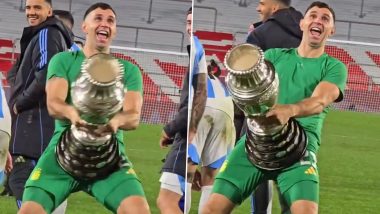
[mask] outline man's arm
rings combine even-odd
[[[263,22],[253,23],[254,29],[252,30],[251,31],[246,39],[246,42],[251,44],[259,46],[261,49],[263,44],[261,43],[262,39],[258,34],[256,30],[256,28],[260,26],[262,23]]]
[[[56,28],[50,28],[43,29],[39,33],[39,40],[33,50],[32,62],[33,64],[31,69],[35,69],[33,73],[35,77],[33,81],[16,99],[15,105],[18,113],[19,112],[30,109],[37,105],[40,100],[44,96],[46,84],[46,78],[49,60],[56,54],[64,50],[64,47],[61,46],[61,35]]]
[[[190,73],[187,73],[185,76],[181,92],[181,102],[180,104],[179,111],[176,113],[175,118],[165,125],[165,127],[163,128],[159,142],[161,148],[165,148],[166,147],[173,142],[173,139],[176,133],[179,132],[185,133],[187,131],[188,115],[188,104],[189,82],[189,77]],[[182,96],[186,98],[182,101]]]
[[[165,125],[164,130],[167,136],[170,138],[174,137],[174,135],[178,132],[185,131],[187,126],[188,110],[188,106],[186,105],[179,109],[179,110],[175,116],[175,118]]]
[[[267,117],[273,117],[282,124],[286,124],[290,117],[304,117],[321,113],[323,109],[332,103],[339,98],[341,92],[338,87],[334,84],[326,81],[321,81],[314,90],[311,97],[303,100],[298,103],[294,104],[281,105],[277,105],[266,114]]]
[[[85,125],[87,123],[81,119],[78,112],[74,107],[70,105],[65,102],[67,96],[68,90],[68,83],[66,79],[58,77],[53,77],[47,81],[46,87],[47,101],[47,105],[49,113],[51,116],[57,119],[67,119],[71,121],[71,123],[77,126]]]
[[[189,141],[190,143],[195,134],[200,120],[204,112],[207,98],[207,78],[206,73],[201,73],[194,75],[193,81],[194,93],[192,108],[190,115],[189,130]]]
[[[18,68],[19,68],[20,58],[17,58],[16,62],[15,63],[10,70],[9,70],[6,78],[9,85],[12,87],[14,86],[15,81]]]
[[[115,115],[114,116],[109,122],[108,125],[115,134],[118,129],[127,130],[132,130],[137,128],[139,124],[140,120],[141,111],[143,100],[141,93],[142,92],[136,91],[127,91],[129,92],[125,93],[123,106],[123,110]]]

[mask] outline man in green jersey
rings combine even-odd
[[[265,58],[273,64],[280,80],[278,103],[265,115],[285,125],[291,117],[295,118],[306,132],[308,143],[306,153],[299,161],[287,168],[283,169],[270,171],[261,169],[251,163],[248,159],[245,150],[245,137],[242,138],[223,165],[216,179],[212,193],[202,213],[210,214],[230,213],[236,205],[241,204],[256,188],[258,184],[267,180],[276,180],[280,191],[289,206],[292,214],[318,214],[319,188],[318,170],[316,164],[316,155],[320,145],[322,125],[330,104],[342,100],[347,78],[347,69],[343,63],[325,53],[325,42],[335,31],[335,15],[333,10],[326,4],[322,2],[313,2],[306,11],[304,19],[299,23],[304,35],[298,48],[290,49],[271,49],[265,52]]]
[[[23,205],[18,213],[49,213],[73,192],[78,191],[84,191],[93,196],[108,209],[115,213],[137,213],[141,214],[150,213],[148,205],[140,182],[136,176],[125,154],[122,131],[134,129],[139,125],[142,102],[142,77],[140,71],[135,65],[123,60],[118,61],[124,65],[124,85],[125,91],[123,109],[109,120],[108,124],[99,127],[94,131],[100,135],[107,133],[115,133],[119,149],[119,154],[126,163],[103,178],[88,181],[75,178],[62,169],[57,160],[55,148],[63,133],[73,125],[86,128],[87,123],[82,120],[78,112],[72,105],[72,99],[70,95],[70,86],[80,73],[82,63],[86,58],[99,53],[110,54],[110,45],[116,34],[116,15],[112,7],[104,3],[95,3],[85,13],[82,29],[86,36],[86,40],[83,51],[61,53],[54,56],[49,64],[46,89],[47,93],[47,104],[50,115],[56,118],[55,132],[47,149],[43,154],[27,182],[23,198]]]

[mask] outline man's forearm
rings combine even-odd
[[[123,110],[115,114],[109,122],[108,124],[112,126],[113,131],[116,131],[117,129],[128,130],[132,130],[137,128],[139,124],[143,100],[142,99],[142,94],[138,91],[129,91],[125,93],[124,99]]]
[[[321,98],[315,97],[311,97],[306,99],[298,103],[290,105],[293,113],[293,117],[303,117],[318,114],[322,112],[323,110],[329,103],[324,102]]]
[[[164,128],[166,134],[170,137],[174,137],[174,135],[178,132],[183,132],[183,133],[187,131],[188,113],[188,105],[187,105],[180,109],[180,110],[176,115],[174,119],[167,124]]]
[[[189,128],[190,131],[196,131],[197,127],[202,116],[204,112],[206,102],[207,98],[206,79],[207,81],[206,74],[198,74],[194,95],[190,119]]]
[[[58,99],[54,99],[56,100],[49,100],[47,103],[48,111],[50,116],[57,119],[69,119],[70,117],[69,113],[71,112],[70,109],[74,107]]]
[[[315,89],[312,96],[303,100],[298,103],[291,105],[291,108],[293,112],[293,117],[301,117],[308,116],[321,113],[323,110],[325,108],[332,103],[338,99],[340,95],[340,91],[337,86],[331,83],[327,82],[322,82],[318,84],[318,85]]]
[[[135,112],[128,112],[122,111],[124,112],[120,112],[115,115],[114,116],[111,120],[113,120],[117,122],[117,125],[119,129],[126,130],[133,130],[137,128],[140,122],[140,114]]]

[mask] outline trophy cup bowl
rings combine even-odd
[[[285,168],[299,160],[306,150],[307,139],[304,130],[295,119],[291,118],[287,124],[282,125],[270,118],[266,118],[266,112],[270,110],[277,102],[279,86],[279,79],[274,67],[269,61],[264,60],[264,52],[258,47],[251,44],[241,44],[232,48],[226,53],[224,63],[228,73],[226,79],[227,88],[231,95],[235,103],[244,113],[247,119],[247,138],[245,144],[249,160],[258,167],[267,170],[275,170]]]
[[[93,130],[97,129],[99,126],[107,124],[110,118],[122,109],[125,91],[123,81],[124,67],[117,59],[108,54],[96,54],[85,60],[82,64],[80,73],[76,80],[71,84],[71,96],[74,107],[77,109],[82,119],[86,121],[89,125],[84,129],[78,128],[73,125],[63,134],[61,139],[56,148],[58,161],[65,171],[77,178],[86,180],[104,177],[117,168],[120,161],[118,146],[115,136],[111,133],[101,137],[94,134]]]

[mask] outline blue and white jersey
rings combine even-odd
[[[203,73],[207,74],[207,66],[205,53],[202,45],[199,40],[196,36],[193,36],[192,39],[191,44],[192,46],[191,47],[190,60],[192,68],[191,71],[192,76],[196,75],[197,74]]]
[[[190,74],[189,89],[190,87],[189,94],[189,99],[190,97],[189,104],[189,110],[191,110],[193,101],[194,91],[193,82],[194,76],[198,74],[202,74],[202,73],[207,75],[207,65],[205,53],[202,45],[199,40],[196,36],[192,36],[191,42],[190,59]]]
[[[193,35],[192,40],[192,44],[190,56],[191,69],[190,82],[190,95],[189,108],[191,111],[194,92],[194,89],[192,83],[193,76],[197,74],[203,73],[207,75],[207,98],[206,107],[209,107],[221,110],[225,112],[233,118],[233,104],[232,99],[229,94],[226,88],[222,83],[217,77],[211,78],[207,73],[207,65],[205,52],[202,45],[197,37]]]
[[[225,85],[217,77],[208,75],[207,78],[207,96],[206,107],[209,107],[223,111],[228,114],[231,118],[233,118],[234,110],[232,98],[229,93]]]
[[[9,110],[2,84],[0,78],[0,130],[10,135],[11,131],[11,119]]]

